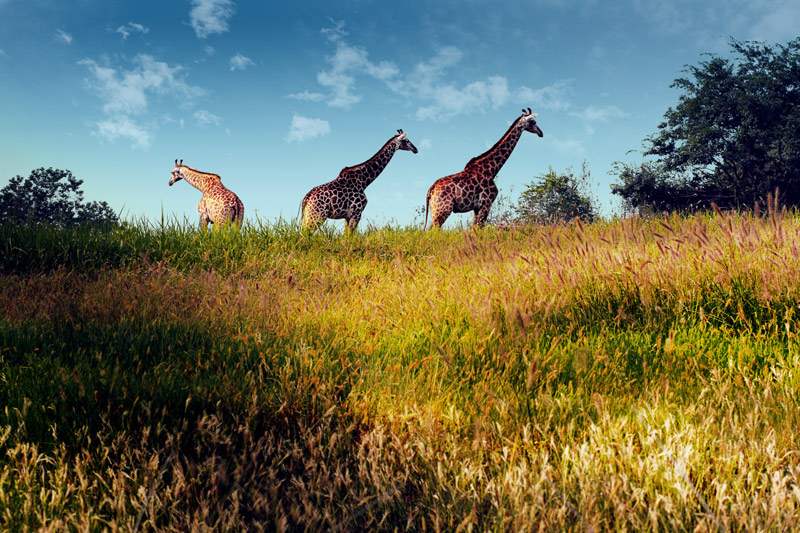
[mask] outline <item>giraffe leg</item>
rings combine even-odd
[[[442,211],[434,214],[432,218],[432,228],[435,227],[441,228],[441,227],[447,219],[451,213],[446,211]]]
[[[485,223],[492,205],[497,196],[499,191],[495,185],[492,183],[485,195],[481,194],[481,205],[478,209],[474,211],[474,226],[482,227]]]
[[[203,197],[198,205],[198,211],[200,215],[200,224],[201,228],[207,228],[209,222],[211,222],[211,218],[208,211],[208,206],[207,206],[205,197]]]
[[[303,231],[306,231],[312,233],[316,231],[325,220],[312,214],[309,214],[303,217],[302,226]]]
[[[302,230],[313,233],[323,224],[329,213],[326,213],[323,207],[317,202],[317,198],[314,197],[308,200],[303,210],[302,219]]]
[[[348,218],[345,219],[346,226],[345,228],[346,232],[354,232],[359,222],[361,217],[361,213],[357,213]]]
[[[435,195],[431,200],[432,227],[441,227],[453,211],[454,205],[452,197],[445,195]]]
[[[474,220],[473,225],[479,227],[484,226],[489,213],[491,207],[491,203],[487,203],[482,206],[478,209],[474,211]]]

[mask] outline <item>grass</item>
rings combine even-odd
[[[329,231],[307,236],[289,222],[247,224],[242,230],[200,231],[176,221],[156,227],[137,221],[106,229],[0,226],[0,460],[0,529],[303,530],[780,530],[800,527],[799,390],[800,216],[773,209],[764,216],[721,214],[618,220],[593,224],[448,232],[390,228],[340,236]]]

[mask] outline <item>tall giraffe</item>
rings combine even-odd
[[[219,175],[211,173],[202,172],[184,165],[181,158],[180,164],[176,158],[169,186],[182,179],[203,193],[198,209],[201,226],[205,228],[209,222],[215,224],[222,224],[231,222],[241,227],[244,215],[244,209],[242,201],[231,191],[224,186]]]
[[[434,183],[427,192],[425,222],[423,229],[427,226],[428,209],[430,208],[432,219],[432,227],[441,227],[451,213],[474,212],[474,225],[482,226],[485,222],[493,202],[499,193],[494,179],[512,152],[524,131],[530,131],[542,138],[543,134],[535,120],[536,115],[528,107],[514,122],[497,143],[485,153],[470,160],[461,172],[441,178]]]
[[[360,220],[362,213],[367,203],[365,189],[377,178],[387,165],[397,150],[408,150],[415,154],[419,151],[410,141],[402,130],[397,130],[398,134],[388,140],[373,157],[361,164],[343,168],[337,178],[327,183],[315,187],[305,195],[302,201],[302,225],[304,229],[315,229],[327,219],[346,219],[346,231],[353,231]]]

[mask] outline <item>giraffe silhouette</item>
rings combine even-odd
[[[438,179],[427,192],[425,221],[423,229],[427,226],[428,211],[430,207],[433,227],[440,227],[453,212],[457,213],[474,212],[474,226],[482,226],[485,222],[491,207],[498,194],[498,188],[495,183],[495,177],[509,157],[524,131],[529,131],[542,137],[543,133],[536,123],[535,116],[529,108],[523,111],[497,143],[485,153],[470,160],[461,172]]]
[[[181,158],[180,164],[176,158],[169,186],[182,179],[203,193],[198,209],[200,216],[200,223],[203,228],[207,227],[208,223],[219,224],[230,222],[240,226],[243,222],[244,212],[243,204],[239,198],[222,184],[219,175],[211,173],[202,172],[184,165]]]
[[[327,183],[315,187],[305,195],[301,203],[303,229],[315,230],[327,219],[345,219],[347,232],[354,230],[360,220],[367,201],[365,190],[383,171],[397,150],[407,150],[416,154],[418,150],[402,130],[397,130],[398,134],[389,139],[373,157],[361,164],[342,169],[338,177]]]

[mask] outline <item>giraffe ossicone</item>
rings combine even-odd
[[[301,204],[301,219],[303,229],[315,230],[327,219],[345,219],[346,231],[353,231],[360,220],[367,202],[365,188],[374,181],[386,167],[397,150],[406,150],[416,154],[418,151],[402,129],[398,129],[398,134],[389,139],[375,155],[363,163],[342,169],[338,177],[331,181],[313,188],[304,197]]]
[[[175,166],[172,171],[169,186],[182,179],[202,192],[202,197],[197,209],[200,215],[200,223],[202,227],[207,227],[208,223],[219,225],[227,223],[231,223],[241,226],[244,215],[244,208],[242,202],[235,193],[225,187],[221,182],[220,176],[216,174],[198,171],[183,164],[183,160],[175,159]]]
[[[429,209],[432,217],[432,227],[441,227],[451,213],[474,212],[474,226],[481,226],[485,223],[490,209],[499,192],[495,182],[495,178],[515,147],[524,131],[529,131],[543,138],[543,134],[535,119],[537,115],[529,109],[522,109],[522,115],[515,120],[506,132],[494,146],[484,153],[470,160],[461,172],[438,179],[429,189],[426,196],[426,209],[423,230],[427,225],[428,213]]]

